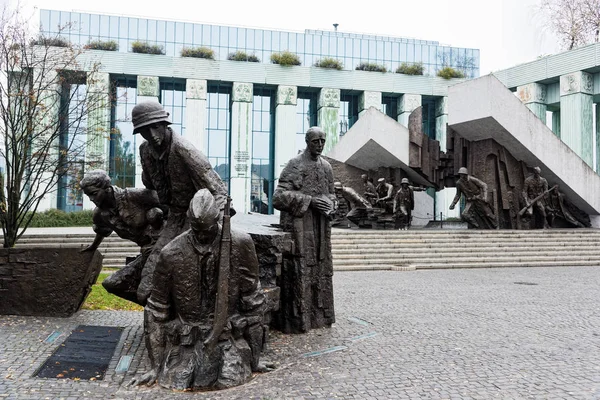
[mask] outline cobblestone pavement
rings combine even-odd
[[[136,312],[84,311],[69,319],[0,316],[0,399],[68,399],[91,398],[114,399],[469,399],[600,399],[600,267],[585,268],[476,269],[397,272],[339,272],[334,276],[337,323],[330,329],[315,330],[305,335],[284,335],[274,331],[264,358],[280,363],[276,371],[258,375],[245,386],[219,392],[176,393],[156,387],[129,388],[126,383],[148,368],[142,342],[142,313]],[[37,368],[78,324],[125,326],[123,337],[104,381],[76,381],[30,378]],[[121,355],[133,355],[130,371],[121,375],[114,370]],[[63,333],[53,344],[44,342],[54,330]],[[339,350],[308,357],[302,355],[327,349]]]

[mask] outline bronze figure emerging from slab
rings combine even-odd
[[[456,183],[456,194],[449,208],[453,210],[455,206],[463,194],[465,198],[465,207],[461,215],[462,219],[468,223],[470,228],[483,229],[497,229],[497,225],[496,218],[490,205],[487,200],[487,184],[484,182],[468,174],[467,168],[461,167],[458,172],[460,176]]]

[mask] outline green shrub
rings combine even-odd
[[[328,57],[324,58],[316,61],[314,65],[315,67],[332,69],[341,70],[343,69],[343,64],[340,60]]]
[[[260,62],[260,60],[256,55],[252,54],[248,55],[246,52],[237,50],[239,51],[229,53],[227,60],[236,61],[258,62]]]
[[[387,68],[385,66],[374,63],[362,62],[354,69],[359,70],[366,71],[383,72],[387,72]]]
[[[424,67],[422,62],[416,63],[411,64],[403,62],[396,70],[395,72],[400,74],[413,75],[423,75],[424,71]]]
[[[214,50],[207,47],[184,47],[180,53],[181,57],[187,57],[200,58],[214,60],[215,56]]]
[[[38,38],[31,40],[30,44],[33,46],[44,46],[65,47],[70,47],[71,43],[66,39],[59,37],[53,37],[51,38],[40,35]]]
[[[165,53],[163,46],[156,44],[152,45],[146,42],[138,41],[134,41],[131,45],[131,50],[133,53],[154,54],[160,55],[164,55]]]
[[[458,70],[448,66],[446,66],[437,72],[437,76],[446,79],[459,78],[463,78],[465,77],[464,73]]]
[[[118,45],[116,41],[104,41],[99,40],[95,41],[91,41],[83,47],[86,49],[93,50],[115,51],[119,50],[118,49]]]
[[[284,66],[298,66],[302,64],[298,56],[294,53],[288,51],[284,51],[280,53],[273,53],[270,58],[271,62],[274,64],[278,64]]]
[[[87,210],[72,212],[68,213],[57,209],[50,209],[43,212],[38,212],[34,215],[29,227],[62,227],[85,226],[92,226],[93,210]]]

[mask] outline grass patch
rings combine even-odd
[[[458,70],[448,66],[443,68],[437,72],[437,76],[445,79],[460,78],[465,78],[465,77],[464,73],[459,70]]]
[[[327,57],[317,60],[314,65],[315,67],[331,69],[340,70],[344,69],[343,68],[343,63],[339,60],[333,58]]]
[[[132,311],[143,311],[143,307],[139,305],[108,293],[101,284],[103,280],[107,278],[110,274],[106,273],[100,273],[97,282],[92,287],[91,292],[86,299],[81,309],[90,310],[109,310]]]
[[[131,50],[133,53],[152,54],[160,55],[164,55],[165,53],[164,49],[162,45],[154,44],[150,44],[146,42],[139,41],[135,41],[131,43]]]
[[[256,55],[252,54],[247,54],[246,52],[242,51],[237,51],[235,52],[229,53],[227,59],[231,61],[239,61],[256,62],[260,62],[260,60]]]
[[[357,65],[355,69],[358,70],[366,71],[379,72],[387,72],[387,68],[385,66],[374,63],[363,62],[358,65]]]
[[[50,209],[43,212],[37,212],[34,216],[29,226],[30,227],[64,227],[87,226],[93,226],[93,210],[89,210],[77,211],[68,213],[57,209]]]
[[[187,57],[200,58],[214,60],[215,58],[215,51],[207,47],[184,47],[180,53],[181,57]]]
[[[396,73],[410,75],[423,75],[424,71],[424,68],[423,63],[411,63],[411,64],[403,62],[396,70]]]
[[[280,53],[273,53],[270,58],[270,59],[273,64],[277,64],[283,66],[297,66],[302,65],[298,55],[289,51],[284,51]]]
[[[93,50],[113,51],[117,51],[118,49],[118,45],[116,41],[104,41],[99,40],[95,41],[91,41],[83,47],[86,49]]]

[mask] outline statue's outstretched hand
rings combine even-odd
[[[130,381],[129,386],[137,386],[145,384],[149,386],[151,386],[156,382],[157,378],[157,372],[154,368],[148,372],[144,374],[138,379],[139,378],[134,378]]]

